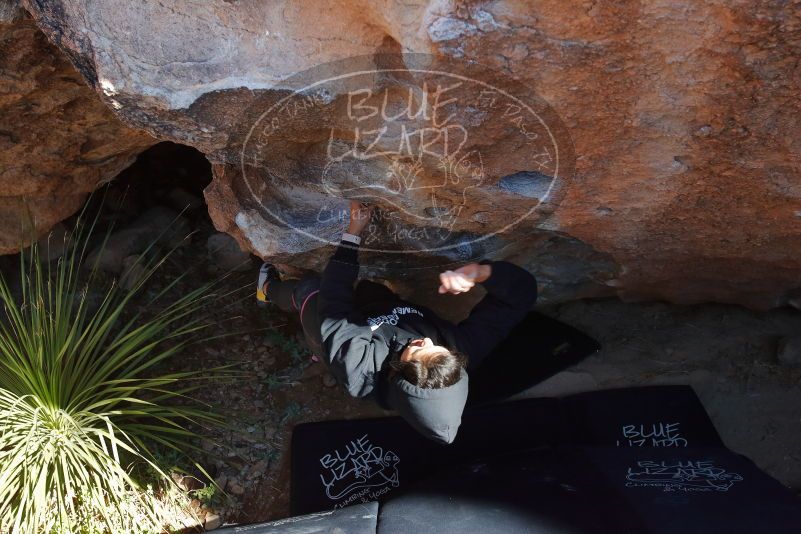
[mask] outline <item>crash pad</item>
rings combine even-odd
[[[384,534],[537,533],[600,533],[705,534],[710,532],[794,534],[801,531],[801,500],[743,456],[726,449],[694,391],[689,386],[658,386],[590,392],[562,398],[530,399],[482,405],[466,410],[458,437],[452,445],[439,445],[421,437],[397,417],[311,423],[296,426],[292,444],[292,514],[306,514],[275,522],[232,528],[222,532],[285,533],[351,532]]]
[[[686,386],[661,386],[595,392],[560,398],[525,399],[509,402],[483,405],[465,410],[458,435],[452,445],[442,445],[426,439],[413,430],[399,416],[343,421],[327,421],[298,425],[293,432],[291,467],[291,512],[295,515],[340,507],[355,503],[386,499],[398,490],[446,467],[478,461],[493,456],[547,448],[586,447],[673,447],[724,447],[694,391]]]
[[[515,327],[501,344],[495,348],[491,354],[477,365],[468,365],[470,380],[468,405],[476,405],[504,400],[528,389],[561,371],[578,363],[599,350],[601,346],[595,339],[575,328],[539,312],[530,312],[522,322]]]

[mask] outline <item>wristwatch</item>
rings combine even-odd
[[[343,232],[341,239],[341,240],[358,246],[361,242],[361,237],[347,232]]]

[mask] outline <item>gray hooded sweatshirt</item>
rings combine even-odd
[[[395,410],[416,430],[429,438],[442,443],[452,443],[456,436],[468,393],[468,370],[473,371],[526,315],[538,297],[536,281],[530,273],[508,262],[480,262],[492,264],[492,276],[482,284],[488,293],[473,309],[468,318],[458,324],[454,324],[439,317],[427,308],[410,303],[396,297],[354,306],[354,287],[359,271],[356,246],[342,242],[323,272],[318,303],[318,308],[324,352],[323,358],[332,373],[352,396],[371,398],[387,409]],[[389,373],[389,363],[409,341],[429,337],[435,344],[457,350],[468,357],[468,368],[462,370],[460,379],[449,387],[433,389],[419,388],[396,374]]]

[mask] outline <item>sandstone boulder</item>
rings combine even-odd
[[[55,224],[80,208],[89,192],[113,177],[132,162],[137,154],[156,141],[149,135],[123,125],[97,97],[61,51],[52,44],[15,2],[1,0],[0,5],[0,254],[13,252],[40,236]]]
[[[374,252],[365,254],[365,274],[435,285],[430,272],[444,265],[484,255],[520,261],[539,275],[546,299],[615,294],[626,299],[658,298],[683,303],[722,301],[766,308],[787,303],[789,294],[801,286],[801,171],[800,167],[801,10],[796,2],[642,2],[623,0],[601,3],[507,0],[483,4],[443,1],[230,2],[225,0],[156,2],[57,0],[46,2],[22,1],[38,25],[62,49],[101,98],[127,124],[202,150],[214,164],[215,180],[205,193],[215,225],[253,253],[299,267],[318,269],[341,225],[342,197],[369,199],[384,215],[376,224]],[[417,161],[397,147],[394,154],[364,158],[347,146],[386,151],[404,136],[395,131],[374,144],[381,119],[400,128],[404,89],[432,98],[440,76],[412,71],[421,64],[399,53],[421,54],[439,69],[477,81],[532,104],[561,149],[568,168],[538,167],[537,148],[527,143],[516,113],[480,106],[480,90],[462,87],[452,105],[460,130],[409,117],[407,132],[433,127],[438,136],[433,157],[415,145]],[[335,67],[327,70],[330,83],[294,93],[327,73],[313,66],[366,56],[374,76],[363,81],[376,98],[353,105],[353,90]],[[286,99],[298,113],[264,123],[263,115],[292,94],[308,97]],[[445,134],[459,131],[462,151],[444,153]],[[373,118],[358,114],[380,103],[384,93],[392,108]],[[414,190],[409,184],[441,185],[433,195]],[[475,183],[454,182],[448,164]],[[433,236],[444,226],[450,233],[444,238]],[[530,133],[546,138],[536,125]]]

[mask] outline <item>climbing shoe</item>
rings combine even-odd
[[[256,295],[257,302],[260,306],[264,306],[268,301],[266,294],[266,292],[270,282],[276,280],[280,280],[280,275],[277,269],[274,265],[264,262],[259,271]]]

